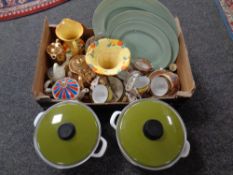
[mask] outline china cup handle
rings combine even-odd
[[[116,131],[117,128],[117,124],[116,126],[117,120],[117,119],[121,113],[121,111],[115,111],[112,115],[110,120],[110,124]]]
[[[77,96],[77,100],[82,100],[86,94],[90,92],[91,91],[87,88],[84,88],[80,93],[78,97]]]
[[[184,147],[184,148],[181,155],[182,158],[185,158],[189,155],[190,151],[190,144],[187,140]]]
[[[47,87],[49,87],[49,85],[53,82],[51,80],[47,80],[44,85],[45,92],[47,93],[51,93],[52,91],[52,89]]]
[[[107,149],[107,141],[102,137],[101,136],[100,140],[102,143],[102,145],[100,151],[96,153],[94,152],[92,156],[92,157],[96,158],[100,158],[103,157],[103,156],[105,153]]]
[[[43,116],[44,112],[40,112],[35,118],[33,123],[34,125],[34,127],[36,127],[38,122],[42,116]]]

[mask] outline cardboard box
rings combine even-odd
[[[35,75],[32,90],[34,96],[37,102],[45,109],[49,107],[54,104],[60,101],[52,99],[50,97],[44,94],[44,83],[47,77],[47,69],[52,66],[52,61],[49,60],[46,51],[46,49],[49,44],[54,41],[56,37],[55,34],[55,25],[49,25],[47,17],[44,22],[43,30],[38,54]],[[178,68],[177,73],[180,79],[181,87],[180,91],[179,91],[173,96],[166,97],[160,98],[163,100],[182,98],[191,98],[196,88],[192,73],[187,50],[183,34],[180,25],[178,18],[176,18],[178,31],[179,31],[179,41],[180,47],[178,56],[176,64]],[[126,103],[118,103],[94,104],[87,104],[94,108],[96,107],[111,106],[111,108],[121,108],[128,104]],[[85,31],[83,37],[84,40],[88,39],[89,37],[94,35],[93,30],[84,27]]]

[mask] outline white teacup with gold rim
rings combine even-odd
[[[152,72],[150,76],[151,83],[150,88],[153,95],[157,97],[161,97],[167,95],[175,95],[180,88],[180,83],[178,75],[172,72],[164,70],[160,70],[158,71]]]
[[[137,77],[134,84],[134,88],[136,88],[140,94],[144,94],[145,93],[149,90],[150,84],[150,79],[146,76],[141,76]]]
[[[119,74],[122,71],[127,69],[130,63],[131,54],[130,50],[126,47],[122,41],[115,39],[113,39],[103,38],[91,44],[90,45],[87,50],[86,57],[86,62],[95,73],[102,75],[110,76]]]

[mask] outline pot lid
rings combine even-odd
[[[183,123],[181,119],[175,110],[167,104],[163,102],[150,99],[146,99],[148,100],[143,100],[133,103],[126,108],[122,113],[117,125],[117,136],[118,142],[122,151],[128,159],[133,163],[140,166],[153,169],[160,168],[168,166],[178,159],[183,149],[186,137],[186,131]]]
[[[37,151],[43,160],[44,160],[52,166],[58,167],[62,166],[63,167],[75,165],[76,166],[80,164],[90,157],[92,153],[96,148],[99,140],[100,134],[100,124],[96,116],[92,110],[88,107],[83,104],[76,102],[68,101],[66,102],[62,102],[52,107],[45,112],[37,124],[35,133],[34,138],[34,143]]]

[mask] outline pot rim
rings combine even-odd
[[[102,133],[101,125],[99,120],[95,112],[88,106],[78,101],[71,100],[67,100],[58,103],[50,107],[45,111],[44,112],[41,118],[38,120],[37,125],[36,127],[35,125],[35,129],[33,138],[33,142],[36,152],[43,161],[52,167],[59,169],[69,169],[74,168],[84,163],[91,158],[94,153],[98,147],[99,145]],[[93,115],[97,123],[99,130],[98,138],[96,142],[96,144],[91,153],[83,160],[82,161],[72,165],[59,165],[52,162],[45,158],[45,157],[40,151],[38,147],[37,141],[36,137],[38,132],[38,127],[41,121],[47,113],[55,107],[62,104],[78,104],[88,109]]]
[[[187,131],[184,123],[181,117],[177,111],[172,107],[168,104],[160,100],[158,100],[153,98],[149,98],[147,99],[143,99],[135,101],[126,106],[122,111],[118,119],[117,118],[117,123],[116,125],[117,127],[115,131],[116,136],[118,145],[120,149],[123,154],[124,157],[132,164],[138,167],[142,168],[146,170],[156,171],[168,169],[169,168],[176,164],[180,159],[182,157],[182,153],[185,147],[185,145],[187,141]],[[183,146],[180,153],[179,154],[176,159],[173,160],[170,164],[159,167],[151,167],[142,165],[135,161],[131,158],[128,155],[123,148],[120,142],[117,132],[120,120],[121,120],[124,115],[125,112],[133,105],[144,101],[149,101],[158,102],[165,105],[170,109],[177,115],[180,122],[182,126],[184,133],[184,141]]]

